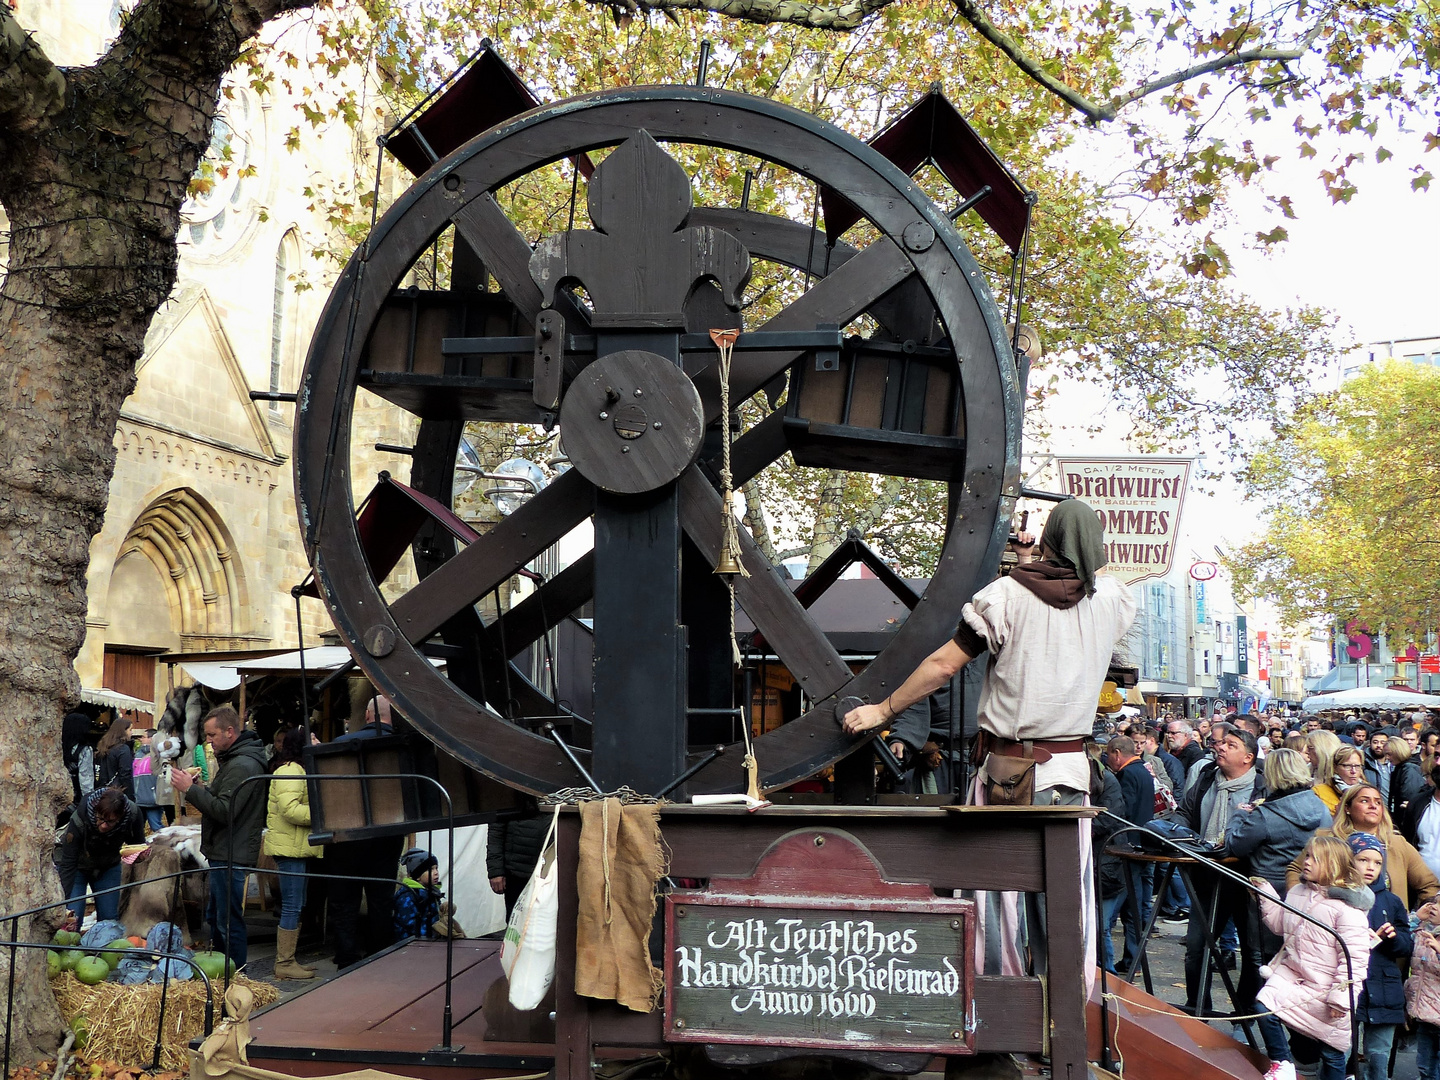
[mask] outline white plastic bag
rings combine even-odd
[[[536,866],[513,911],[502,943],[501,956],[502,969],[509,982],[509,1003],[518,1010],[527,1011],[538,1007],[554,980],[558,916],[557,864],[555,834],[560,809],[557,805]]]

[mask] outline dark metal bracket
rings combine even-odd
[[[1030,488],[1022,485],[1020,489],[1020,497],[1037,499],[1057,503],[1070,500],[1075,497],[1068,494],[1051,492]]]

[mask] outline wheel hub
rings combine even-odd
[[[562,403],[560,419],[567,455],[582,475],[602,490],[617,494],[636,494],[651,491],[677,479],[697,458],[705,432],[702,400],[692,381],[676,366],[658,354],[641,350],[623,350],[594,361],[575,378]]]

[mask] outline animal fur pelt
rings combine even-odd
[[[159,844],[171,847],[179,853],[183,861],[189,859],[189,864],[209,869],[209,862],[200,851],[200,841],[201,831],[199,826],[171,825],[151,835],[150,842],[152,847]]]
[[[183,726],[185,711],[185,701],[189,693],[189,687],[181,686],[172,690],[168,696],[165,708],[157,723],[157,731],[163,734],[170,735],[178,734]]]
[[[178,735],[172,733],[163,735],[157,734],[152,740],[150,753],[152,772],[156,786],[156,800],[158,805],[168,805],[174,801],[175,793],[170,781],[166,766],[175,762],[183,751],[183,745]]]
[[[157,731],[164,735],[177,735],[183,738],[185,750],[191,751],[203,741],[201,719],[212,705],[200,687],[196,685],[176,687],[169,695],[166,706],[157,724]]]
[[[166,876],[182,871],[182,858],[175,848],[162,844],[153,844],[144,859],[137,859],[134,868],[134,880],[140,884],[125,893],[126,901],[121,915],[128,935],[144,937],[159,922],[168,922],[183,925],[184,880]]]
[[[185,722],[184,733],[186,749],[193,750],[202,741],[201,724],[201,719],[207,710],[207,702],[197,686],[192,688],[185,704]]]

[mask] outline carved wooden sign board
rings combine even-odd
[[[781,1046],[818,1049],[918,1051],[952,1054],[973,1053],[974,903],[939,897],[926,885],[885,881],[871,853],[846,833],[830,829],[803,829],[776,840],[748,879],[713,879],[710,889],[672,893],[666,900],[665,1029],[669,1041]]]

